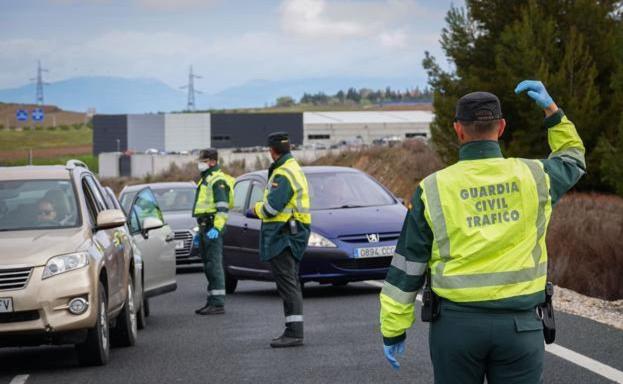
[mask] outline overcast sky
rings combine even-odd
[[[174,87],[185,84],[189,64],[205,78],[197,81],[197,88],[211,93],[255,79],[272,80],[339,76],[425,78],[421,62],[426,49],[441,59],[438,41],[451,0],[124,0],[0,0],[0,89],[23,85],[34,75],[38,58],[50,71],[46,80],[57,81],[72,77],[98,75],[157,78]],[[463,5],[463,0],[455,0],[454,4]]]

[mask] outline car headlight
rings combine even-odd
[[[311,232],[308,242],[308,247],[318,247],[333,248],[338,247],[334,243],[323,236],[318,234],[314,232]]]
[[[42,275],[42,279],[44,279],[66,272],[84,267],[88,264],[89,255],[85,252],[78,252],[80,253],[75,253],[57,256],[48,260]]]

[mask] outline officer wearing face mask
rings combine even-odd
[[[222,260],[223,238],[229,210],[233,204],[233,185],[235,180],[220,169],[218,162],[218,153],[216,149],[210,148],[201,151],[198,161],[198,168],[201,173],[201,178],[198,183],[193,210],[193,214],[199,225],[200,254],[204,264],[204,269],[208,282],[208,292],[206,304],[194,312],[200,315],[207,315],[224,314],[224,308],[225,286]]]

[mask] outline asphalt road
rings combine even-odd
[[[283,319],[281,303],[273,283],[241,282],[236,294],[228,296],[225,316],[203,317],[194,314],[194,309],[204,303],[205,281],[201,273],[178,274],[178,291],[151,300],[151,313],[147,329],[140,331],[136,347],[113,349],[110,364],[104,367],[84,368],[78,367],[73,347],[49,347],[0,349],[0,384],[13,382],[42,383],[272,383],[429,383],[433,381],[431,364],[428,352],[428,326],[420,322],[408,333],[407,352],[399,372],[392,370],[383,357],[378,327],[378,287],[362,283],[337,288],[310,284],[305,291],[306,338],[304,347],[279,350],[269,348],[269,339],[281,333]],[[557,314],[559,333],[556,343],[623,372],[623,332],[579,317]],[[601,376],[550,353],[546,353],[545,383],[612,383]]]

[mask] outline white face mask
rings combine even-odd
[[[203,172],[209,169],[209,165],[203,162],[199,162],[198,165],[198,170],[201,172]]]

